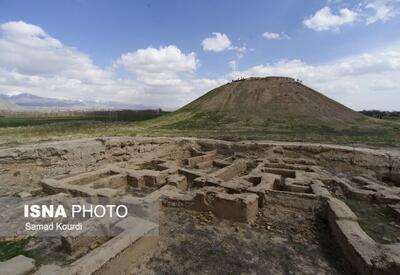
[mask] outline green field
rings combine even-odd
[[[9,127],[34,126],[61,123],[65,123],[70,124],[86,122],[86,123],[101,122],[105,123],[141,121],[157,117],[165,113],[160,110],[142,110],[138,111],[130,110],[123,110],[119,111],[103,111],[83,112],[79,112],[74,115],[67,115],[63,113],[53,115],[49,115],[38,113],[34,115],[16,116],[0,116],[0,128]]]
[[[0,117],[0,146],[34,142],[68,139],[93,136],[116,135],[129,135],[135,132],[132,128],[136,128],[136,123],[142,121],[158,117],[166,112],[159,110],[143,110],[139,111],[125,110],[119,111],[104,111],[80,112],[76,115],[67,115],[64,113],[55,114],[49,116],[43,113],[36,113],[34,115]]]
[[[0,128],[9,127],[16,127],[33,126],[50,124],[57,123],[66,123],[83,122],[85,121],[90,122],[101,121],[106,122],[107,118],[100,116],[70,116],[72,117],[64,116],[59,117],[0,117]]]
[[[259,124],[250,122],[237,124],[235,120],[215,114],[211,114],[197,118],[191,123],[180,121],[175,122],[169,120],[173,117],[167,114],[158,118],[141,121],[112,121],[100,117],[40,118],[35,119],[29,118],[0,118],[0,146],[9,146],[17,144],[103,136],[179,136],[213,138],[229,140],[271,140],[286,141],[315,142],[374,147],[400,147],[400,120],[382,120],[368,128],[354,126],[350,128],[335,128],[324,125],[302,125],[298,123],[289,123],[281,121],[272,121],[268,123]]]

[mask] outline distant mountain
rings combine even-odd
[[[0,100],[4,101],[8,101],[20,106],[36,108],[34,107],[46,107],[51,108],[64,107],[81,106],[85,106],[81,101],[71,100],[59,99],[43,97],[38,96],[27,93],[23,93],[15,95],[7,96],[9,95],[0,94]]]
[[[28,109],[59,109],[57,108],[66,109],[122,109],[130,109],[134,110],[149,109],[156,109],[160,106],[149,106],[138,104],[133,104],[117,102],[109,101],[72,100],[51,98],[38,96],[28,93],[21,93],[19,94],[10,96],[5,94],[0,94],[0,102],[6,102],[13,103],[17,106],[25,107],[23,108]]]
[[[4,101],[0,100],[0,113],[3,112],[11,112],[20,111],[24,108],[20,106],[15,104],[15,103],[8,101]]]

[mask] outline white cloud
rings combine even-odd
[[[269,32],[265,32],[262,34],[262,38],[263,37],[269,40],[278,40],[289,39],[289,36],[286,34],[282,32],[282,33]]]
[[[367,0],[366,3],[365,8],[368,9],[373,10],[373,14],[369,16],[367,16],[366,21],[367,25],[375,23],[379,21],[380,21],[384,22],[397,15],[398,14],[398,10],[394,1],[386,0]]]
[[[227,49],[231,46],[231,42],[227,35],[223,33],[215,32],[212,33],[212,37],[205,38],[202,42],[202,46],[204,51],[210,51],[219,52],[223,51]]]
[[[181,106],[224,81],[223,79],[197,79],[195,73],[199,63],[194,53],[184,53],[177,47],[172,45],[167,47],[141,49],[128,53],[122,54],[108,70],[95,65],[88,55],[64,44],[51,36],[38,26],[19,21],[0,24],[0,93],[14,93],[27,92],[42,96],[61,98],[98,100],[128,102],[137,104],[156,105],[167,107]],[[124,78],[118,77],[118,70],[122,68],[131,74]]]
[[[241,45],[243,46],[238,46],[232,45],[231,41],[230,40],[226,34],[217,32],[214,32],[212,37],[205,38],[202,42],[202,46],[204,51],[208,51],[221,52],[227,50],[236,52],[236,57],[238,60],[243,58],[245,53],[247,50],[246,44]],[[240,38],[237,40],[240,41]]]
[[[397,87],[400,87],[400,47],[393,49],[387,49],[379,52],[357,55],[338,60],[327,64],[317,65],[308,64],[300,60],[285,60],[272,64],[258,65],[245,70],[231,73],[231,78],[255,76],[269,76],[273,75],[284,76],[303,79],[305,83],[314,87],[331,97],[350,107],[357,109],[370,108],[399,110],[400,94]]]
[[[196,57],[195,53],[184,54],[174,44],[166,47],[161,47],[158,49],[150,47],[145,49],[140,49],[134,52],[124,54],[115,62],[114,66],[120,66],[126,69],[137,77],[137,79],[147,84],[158,85],[168,84],[175,85],[179,84],[178,73],[183,72],[191,72],[195,71],[199,63]]]
[[[352,23],[356,21],[358,15],[355,11],[345,8],[339,10],[338,14],[332,13],[331,8],[327,6],[318,11],[312,16],[304,20],[303,23],[306,27],[317,31],[338,30],[340,26]]]
[[[333,13],[331,7],[326,6],[315,13],[316,14],[302,21],[304,25],[309,28],[318,31],[324,31],[331,30],[338,31],[342,25],[350,24],[358,21],[368,25],[381,21],[381,22],[385,22],[394,17],[400,14],[400,0],[361,0],[353,9],[345,8],[340,9],[337,13]],[[331,0],[327,2],[335,7],[338,3],[343,4],[342,0],[334,1]],[[273,37],[272,33],[270,37]]]
[[[19,21],[20,22],[10,22],[0,25],[0,93],[10,93],[27,92],[42,96],[77,99],[91,99],[126,102],[167,107],[180,106],[227,81],[228,76],[215,79],[198,78],[196,74],[199,63],[195,54],[191,52],[186,53],[173,45],[156,48],[149,47],[122,54],[109,69],[96,66],[88,55],[74,48],[65,45],[60,41],[48,34],[41,27]],[[279,75],[285,75],[303,79],[305,83],[309,84],[337,100],[353,108],[399,109],[400,95],[398,88],[400,84],[400,47],[378,52],[354,56],[335,61],[328,64],[312,65],[299,60],[285,60],[277,63],[260,65],[238,72],[237,60],[228,64],[234,70],[229,77]],[[236,54],[242,54],[243,47],[238,47]],[[129,74],[119,74],[120,70],[126,70]],[[228,50],[235,46],[229,45]]]
[[[95,66],[87,55],[69,47],[64,46],[60,41],[51,37],[43,30],[40,27],[20,21],[12,21],[0,25],[0,66],[28,75],[40,75],[38,76],[60,74],[87,82],[93,81],[99,77],[107,77],[108,72]]]
[[[242,53],[246,52],[247,49],[246,46],[238,47],[240,46],[231,46],[227,49],[232,50],[233,50],[239,53]]]

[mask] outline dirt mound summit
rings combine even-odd
[[[356,142],[362,137],[370,137],[376,133],[387,133],[383,136],[390,136],[391,134],[385,124],[377,120],[363,115],[327,97],[313,89],[304,85],[292,78],[284,77],[267,77],[263,78],[251,78],[233,81],[214,89],[178,110],[149,122],[148,126],[156,130],[160,130],[167,134],[210,137],[226,139],[259,139],[309,141],[329,140],[333,142],[340,140],[347,144],[349,136],[355,137]]]
[[[247,117],[252,117],[259,120],[272,119],[308,119],[324,121],[353,122],[364,118],[364,116],[331,99],[291,78],[283,77],[267,77],[263,78],[252,78],[234,81],[219,87],[211,91],[177,111],[180,112],[219,112],[227,114],[240,115]]]

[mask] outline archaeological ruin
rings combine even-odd
[[[185,242],[185,235],[206,227],[214,233],[205,237],[204,241],[218,235],[228,238],[242,232],[255,241],[248,261],[259,259],[257,264],[237,268],[259,268],[262,258],[256,242],[262,243],[261,236],[277,246],[289,241],[306,251],[311,246],[326,252],[313,256],[299,256],[302,252],[294,253],[299,266],[280,260],[278,264],[263,267],[275,274],[340,274],[328,258],[329,250],[338,251],[332,258],[342,261],[349,274],[400,274],[400,152],[330,145],[257,141],[235,142],[186,138],[133,138],[110,137],[26,145],[0,150],[0,216],[1,241],[11,244],[24,241],[26,245],[22,252],[0,263],[0,274],[150,274],[165,261],[179,261],[174,255],[179,250],[183,258],[193,251],[200,255],[200,245]],[[23,219],[19,216],[24,204],[52,202],[72,205],[73,201],[92,205],[98,200],[121,203],[128,207],[131,216],[125,219],[115,218],[106,220],[82,219],[84,229],[79,231],[66,231],[52,237],[43,236],[34,232],[22,234],[20,228]],[[195,224],[184,233],[185,221],[195,216]],[[226,251],[219,249],[214,261],[226,261],[222,258]],[[170,221],[176,218],[177,224],[173,228]],[[307,257],[313,258],[318,262],[311,264]],[[243,248],[242,258],[246,258],[247,250]],[[323,225],[326,230],[313,230]],[[215,244],[218,249],[226,244]]]

